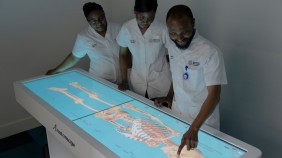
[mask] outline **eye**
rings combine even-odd
[[[153,21],[154,21],[154,18],[156,17],[152,17],[148,20]]]
[[[89,23],[96,24],[98,20],[94,19],[92,19],[88,20]]]
[[[172,36],[176,36],[176,33],[172,32],[170,32],[169,35]]]
[[[192,32],[193,31],[188,30],[184,32],[183,35],[187,37],[190,36],[191,36]]]
[[[140,16],[139,19],[141,20],[145,20],[147,18],[143,16]]]
[[[105,15],[103,15],[99,17],[99,21],[101,21],[105,20]]]

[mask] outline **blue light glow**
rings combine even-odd
[[[189,125],[154,108],[126,95],[115,89],[96,81],[90,77],[77,71],[70,71],[70,72],[39,78],[41,79],[31,80],[23,83],[27,88],[46,102],[52,107],[61,113],[76,124],[119,156],[123,158],[142,158],[146,157],[159,158],[175,158],[177,150],[181,140],[182,135],[187,131]],[[198,150],[194,152],[189,152],[184,148],[182,152],[181,158],[196,158],[200,157],[209,158],[238,158],[245,154],[245,151],[211,135],[204,132],[200,131],[199,136]],[[198,157],[193,157],[194,153]]]

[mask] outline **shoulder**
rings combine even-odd
[[[80,41],[84,42],[88,40],[91,36],[91,29],[90,31],[91,27],[89,26],[83,29],[77,34],[76,41]]]
[[[150,27],[149,28],[152,32],[153,33],[157,33],[158,34],[163,32],[166,27],[164,23],[160,22],[158,19],[154,19],[154,20]]]
[[[165,23],[158,20],[159,19],[154,19],[154,20],[152,24],[154,28],[155,27],[161,29],[165,29],[166,27]]]
[[[168,49],[172,49],[170,48],[175,47],[175,45],[170,38],[169,35],[167,27],[164,27],[161,31],[161,36],[166,48]]]
[[[218,54],[217,55],[221,54],[221,52],[219,48],[210,41],[202,36],[201,36],[197,31],[196,36],[193,42],[192,49],[194,49],[196,51],[202,52],[204,54],[208,56],[214,55]]]
[[[135,19],[132,19],[128,21],[123,24],[120,30],[120,33],[119,34],[125,35],[129,35],[137,30],[135,30],[135,26],[136,24],[137,26],[136,21]]]
[[[82,37],[86,36],[89,32],[90,26],[89,26],[85,28],[80,31],[77,35],[78,37]]]
[[[123,30],[127,30],[132,33],[135,33],[137,30],[138,28],[139,30],[137,22],[135,18],[134,18],[128,21],[123,24],[121,29]]]
[[[134,26],[132,25],[136,25],[136,19],[134,18],[126,22],[121,26],[127,28]]]
[[[108,22],[108,28],[110,29],[110,33],[114,35],[114,36],[118,36],[116,35],[120,32],[121,26],[120,24],[111,22]]]
[[[165,26],[165,25],[156,19],[154,21],[148,29],[149,31],[150,29],[150,34],[153,36],[160,36],[160,38],[163,34],[163,31],[164,33],[166,27]]]
[[[108,22],[108,24],[110,27],[110,29],[115,31],[118,30],[118,32],[121,28],[121,24],[116,23],[112,22]]]

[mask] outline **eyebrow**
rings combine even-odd
[[[101,17],[105,17],[105,14],[102,14],[96,18],[87,19],[89,20],[87,21],[93,20],[97,20]]]

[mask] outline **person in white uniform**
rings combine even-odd
[[[77,36],[72,52],[65,59],[62,63],[55,68],[48,71],[47,75],[55,74],[63,71],[75,65],[79,60],[88,55],[90,62],[89,72],[93,74],[98,77],[102,78],[114,83],[119,84],[120,82],[119,56],[119,50],[120,48],[116,41],[116,37],[121,27],[120,25],[109,22],[107,22],[104,11],[101,5],[93,2],[89,2],[84,4],[83,9],[85,17],[89,24],[89,26],[80,32]]]
[[[133,91],[137,93],[150,99],[166,96],[170,87],[171,81],[171,75],[168,62],[167,63],[166,57],[164,43],[161,37],[163,31],[166,25],[162,25],[155,17],[156,12],[158,4],[157,5],[157,0],[136,0],[134,8],[135,18],[123,24],[122,28],[117,37],[117,43],[121,46],[120,55],[120,61],[121,75],[122,81],[118,88],[121,90],[125,90],[129,88]],[[132,62],[130,75],[127,74]]]
[[[221,85],[227,84],[227,80],[224,63],[223,56],[219,49],[209,41],[201,36],[195,28],[195,20],[191,11],[190,8],[184,5],[176,5],[168,11],[166,20],[168,30],[164,32],[163,37],[166,42],[166,46],[168,50],[172,75],[173,84],[167,97],[159,98],[155,99],[155,103],[158,107],[165,103],[175,112],[185,118],[189,118],[192,122],[190,127],[187,132],[183,135],[182,141],[177,154],[180,154],[182,149],[186,144],[188,150],[192,149],[197,147],[198,137],[198,132],[202,124],[206,124],[214,128],[219,129],[219,104],[221,89]]]

